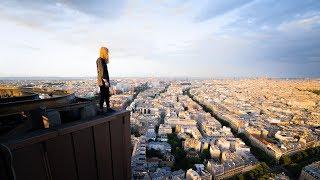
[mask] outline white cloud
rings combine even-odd
[[[299,19],[285,22],[280,24],[278,28],[279,30],[284,32],[299,31],[312,31],[315,26],[319,26],[320,24],[320,15],[314,15],[314,16],[302,18],[303,19]]]
[[[269,16],[265,12],[260,16],[248,16],[248,12],[260,13],[254,9],[258,7],[260,1],[254,1],[221,13],[216,17],[210,18],[200,22],[194,20],[204,8],[204,4],[194,0],[181,2],[175,1],[155,1],[149,2],[134,0],[121,5],[122,9],[117,9],[117,16],[104,17],[92,12],[92,9],[84,9],[83,5],[79,6],[63,2],[38,4],[34,2],[21,5],[10,2],[0,4],[1,39],[4,43],[0,44],[1,51],[0,58],[0,72],[4,74],[21,75],[74,76],[91,76],[96,74],[95,61],[100,46],[108,46],[111,51],[111,57],[110,72],[115,76],[148,76],[152,75],[169,76],[230,76],[254,74],[259,75],[261,63],[268,67],[269,63],[273,63],[270,67],[276,66],[277,62],[284,55],[278,52],[289,46],[286,41],[298,39],[289,34],[299,28],[311,30],[312,37],[319,38],[314,35],[314,27],[319,25],[319,16],[311,15],[307,16],[303,13],[296,17],[275,25],[262,20]],[[305,53],[302,57],[310,56],[313,62],[317,61],[318,53],[309,54]],[[298,36],[300,45],[295,45],[299,47],[305,36]],[[273,60],[269,61],[270,54],[276,54],[271,56]],[[315,48],[320,44],[314,43]]]

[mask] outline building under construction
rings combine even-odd
[[[87,179],[131,179],[131,168],[130,117],[130,113],[127,111],[116,112],[102,115],[97,115],[97,109],[96,102],[89,100],[77,97],[72,93],[65,91],[53,91],[41,89],[0,88],[0,179],[34,180]]]

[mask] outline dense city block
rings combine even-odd
[[[310,179],[319,177],[320,146],[320,97],[318,93],[320,86],[319,80],[285,79],[227,79],[201,80],[145,78],[114,78],[111,82],[111,106],[116,109],[128,109],[131,113],[130,121],[131,125],[132,158],[131,165],[133,179],[255,179],[259,178],[284,179]],[[83,78],[84,79],[54,80],[1,80],[1,86],[62,90],[75,92],[78,97],[97,100],[98,96],[98,89],[95,85],[95,79]],[[40,98],[48,98],[46,94]]]

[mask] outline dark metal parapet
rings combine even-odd
[[[16,179],[36,180],[49,179],[66,179],[70,180],[75,179],[131,179],[130,154],[130,113],[127,111],[121,111],[105,116],[97,116],[93,120],[72,122],[50,128],[33,131],[18,138],[8,139],[0,144],[3,146],[0,157],[0,179],[7,179],[16,176]],[[10,166],[10,160],[12,158],[12,164],[13,170]]]
[[[23,88],[25,89],[17,88],[10,88],[6,89],[4,88],[0,88],[0,94],[10,94],[10,97],[2,98],[0,98],[0,115],[3,116],[23,111],[27,111],[38,108],[42,107],[49,108],[54,108],[54,107],[68,104],[72,103],[76,101],[76,98],[74,94],[67,91],[60,91],[56,90],[52,91],[47,91],[39,89],[33,89]],[[36,93],[50,94],[52,97],[44,99],[40,99],[38,94]]]
[[[0,93],[2,98],[0,98],[0,139],[16,136],[28,131],[56,126],[62,124],[78,120],[86,120],[96,116],[96,107],[95,102],[89,100],[76,97],[73,93],[67,91],[57,90],[18,88],[0,88]],[[48,96],[45,98],[41,99],[39,94]]]

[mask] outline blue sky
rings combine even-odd
[[[180,76],[205,77],[241,77],[245,76],[294,77],[320,77],[320,0],[314,0],[179,0],[119,0],[115,1],[91,0],[36,0],[0,0],[0,7],[0,50],[0,76],[94,76],[96,72],[95,62],[100,46],[106,46],[111,50],[109,70],[112,76]]]

